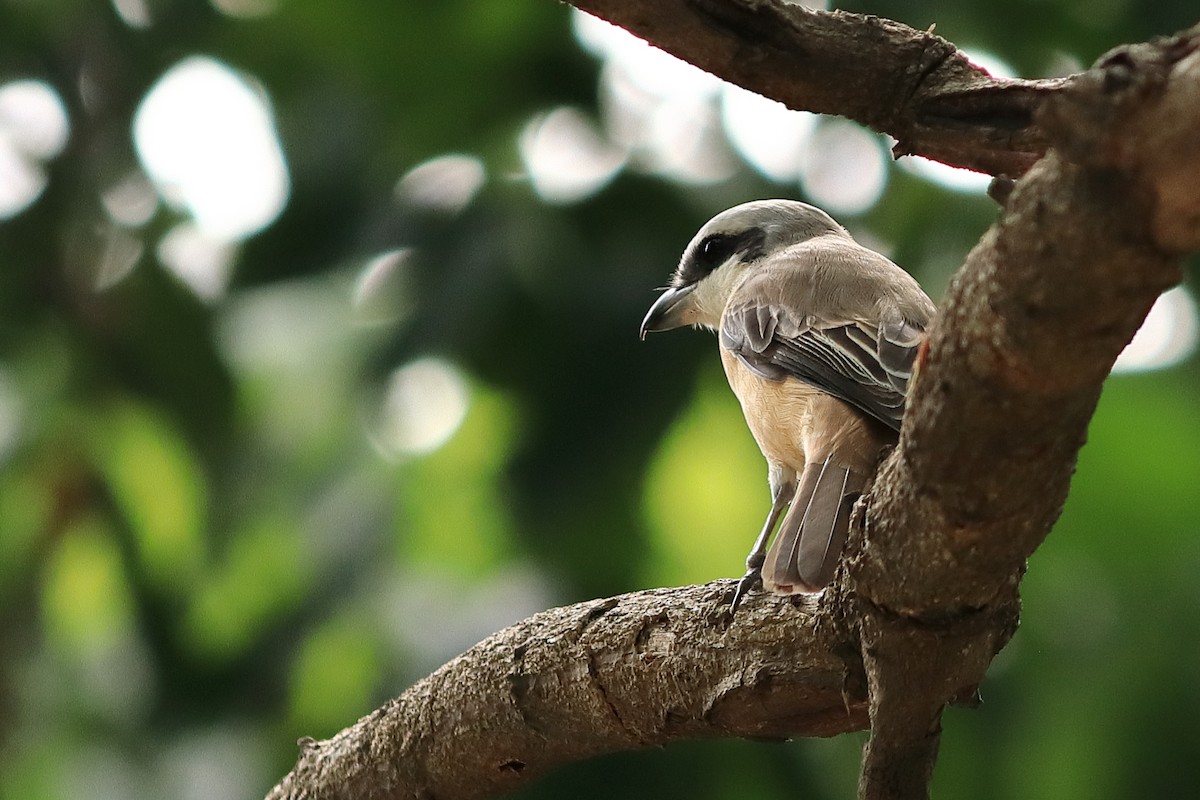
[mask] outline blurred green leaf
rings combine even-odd
[[[62,767],[72,756],[76,748],[63,737],[20,741],[10,748],[5,770],[0,770],[0,796],[15,798],[57,799],[64,797]]]
[[[6,595],[33,565],[37,547],[48,526],[53,508],[54,500],[47,482],[48,478],[42,471],[29,467],[20,471],[15,470],[0,472],[0,519],[4,520],[0,528],[0,607]]]
[[[459,578],[478,579],[514,556],[512,522],[500,476],[513,447],[514,425],[512,406],[501,394],[477,385],[473,390],[468,414],[462,425],[446,445],[430,455],[417,458],[404,468],[403,503],[397,533],[401,561],[413,565],[430,564]]]
[[[319,737],[328,736],[345,726],[347,713],[354,717],[370,710],[382,672],[381,649],[368,624],[356,614],[348,613],[330,619],[311,633],[293,664],[290,678],[289,727]]]
[[[650,524],[654,557],[646,562],[646,581],[651,585],[673,585],[703,582],[719,577],[740,577],[745,558],[770,508],[770,494],[766,479],[766,464],[742,418],[738,403],[718,370],[709,365],[691,403],[664,438],[647,477],[644,504]],[[714,345],[713,362],[717,361]]]
[[[92,454],[133,534],[138,558],[148,577],[159,590],[171,594],[178,594],[190,587],[203,568],[206,552],[204,532],[207,491],[203,473],[186,443],[163,416],[152,409],[132,402],[116,402],[105,409],[106,414],[96,419],[90,431]]]
[[[110,527],[97,517],[86,517],[65,529],[47,564],[43,593],[43,604],[48,634],[53,642],[69,656],[88,654],[107,646],[132,629],[134,604],[130,594],[120,552]]]
[[[236,531],[229,541],[229,547],[218,565],[200,581],[188,607],[184,629],[190,650],[202,658],[220,663],[232,660],[254,644],[269,625],[299,605],[310,586],[314,569],[295,534],[297,525],[292,517],[282,515],[259,520]]]

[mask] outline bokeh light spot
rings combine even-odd
[[[909,173],[929,182],[950,190],[963,193],[982,194],[986,192],[992,177],[986,174],[949,165],[919,156],[906,156],[898,160],[899,167]]]
[[[599,58],[615,65],[647,92],[660,97],[675,97],[687,95],[695,97],[712,96],[719,90],[722,82],[718,78],[651,45],[644,40],[613,24],[573,8],[571,16],[572,28],[577,41],[588,51]]]
[[[170,229],[160,241],[157,250],[159,261],[201,300],[211,302],[223,297],[228,286],[235,254],[235,247],[224,239],[210,235],[197,225],[189,222],[182,222]]]
[[[648,121],[641,160],[649,170],[680,183],[699,185],[716,183],[731,177],[735,169],[735,163],[721,134],[718,112],[710,98],[676,98],[659,103]]]
[[[36,80],[17,80],[0,85],[0,219],[13,217],[29,206],[41,195],[47,181],[41,162],[55,157],[63,150],[69,137],[69,123],[66,110],[57,92],[47,82]]]
[[[1193,353],[1200,338],[1200,323],[1197,318],[1197,305],[1186,288],[1179,286],[1168,291],[1158,298],[1141,327],[1116,361],[1113,368],[1114,373],[1142,371],[1165,368],[1178,363]]]
[[[486,172],[483,162],[474,156],[459,154],[447,154],[426,161],[412,168],[398,182],[395,188],[395,196],[402,204],[447,214],[460,213],[474,198],[486,181]]]
[[[816,204],[834,214],[860,214],[868,210],[880,199],[886,186],[888,170],[886,156],[878,136],[856,124],[845,120],[833,120],[820,124],[812,136],[801,165],[801,185],[805,193]]]
[[[147,0],[112,0],[114,9],[123,22],[130,27],[138,30],[147,28],[153,23]]]
[[[526,126],[519,138],[519,149],[524,166],[535,191],[541,199],[550,203],[567,204],[579,201],[593,195],[607,184],[624,165],[625,154],[601,136],[589,118],[581,111],[568,107],[561,107],[546,113],[535,116]]]
[[[69,136],[69,125],[66,110],[57,92],[45,82],[36,80],[18,80],[0,86],[0,138],[24,155],[41,160],[48,160],[58,155],[65,146]]]
[[[396,370],[387,383],[379,422],[373,439],[384,454],[392,457],[430,453],[445,444],[464,421],[471,397],[465,381],[457,369],[444,360],[430,357],[418,360]]]
[[[781,103],[727,83],[721,93],[721,113],[725,132],[737,152],[752,166],[769,179],[782,183],[791,183],[799,177],[802,155],[816,125],[817,115],[791,110]]]
[[[46,175],[41,166],[28,159],[0,139],[0,219],[4,219],[14,217],[29,206],[40,196],[46,185]]]
[[[283,209],[289,193],[288,171],[265,94],[223,63],[207,57],[192,56],[168,70],[145,96],[134,117],[134,140],[140,160],[165,201],[188,212],[200,229],[211,237],[233,241],[247,237],[271,223]]]
[[[601,102],[605,131],[621,152],[628,153],[636,166],[679,183],[701,185],[726,180],[736,168],[720,133],[715,99],[723,84],[719,79],[651,45],[623,29],[574,9],[571,22],[579,44],[604,62],[600,80]]]
[[[139,170],[134,170],[124,178],[101,193],[101,201],[106,212],[112,221],[120,225],[133,228],[146,224],[153,216],[158,207],[158,198],[154,188]]]
[[[362,324],[389,324],[399,321],[411,311],[413,306],[413,280],[410,267],[414,252],[409,248],[399,248],[379,254],[368,261],[359,274],[354,284],[352,303],[356,321]]]
[[[114,225],[106,225],[99,234],[98,251],[94,264],[94,273],[93,286],[98,291],[106,290],[118,284],[133,271],[143,254],[144,246],[142,240],[126,230]]]

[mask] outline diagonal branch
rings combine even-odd
[[[1069,79],[1023,80],[995,79],[973,64],[955,46],[930,31],[919,31],[887,19],[839,11],[815,11],[781,0],[572,0],[572,5],[623,27],[662,49],[739,86],[780,101],[790,108],[846,117],[896,138],[895,155],[920,154],[945,163],[997,175],[1020,176],[1047,150],[1048,140],[1033,115],[1045,100],[1070,83]]]
[[[512,790],[556,765],[604,753],[658,746],[681,738],[827,736],[867,727],[866,696],[861,664],[833,626],[822,624],[813,604],[768,597],[731,619],[727,611],[735,582],[726,580],[700,586],[647,591],[543,612],[493,636],[423,680],[390,703],[324,743],[305,741],[299,765],[269,794],[269,798],[481,798]]]
[[[306,741],[297,767],[272,791],[270,798],[473,798],[497,795],[558,764],[602,753],[704,736],[830,735],[871,726],[858,793],[870,799],[927,797],[945,703],[970,694],[1016,627],[1024,563],[1056,521],[1105,376],[1160,292],[1181,280],[1181,254],[1200,247],[1200,164],[1194,137],[1200,126],[1200,30],[1199,26],[1174,39],[1114,50],[1096,68],[1055,89],[1009,143],[1021,159],[1052,141],[1054,148],[1015,186],[1000,221],[987,232],[956,277],[922,357],[899,446],[882,466],[874,488],[859,506],[849,551],[830,590],[800,603],[756,594],[731,623],[725,611],[733,582],[646,592],[546,611],[490,638],[327,742]],[[622,22],[642,31],[665,13],[678,13],[680,53],[702,66],[737,50],[744,71],[785,89],[793,79],[801,96],[816,79],[812,72],[788,73],[781,50],[794,47],[793,62],[832,64],[811,54],[821,49],[782,25],[779,37],[730,44],[758,29],[726,25],[724,50],[713,54],[712,18],[783,13],[781,3],[764,0],[668,0],[646,4],[580,2],[580,6],[623,8]],[[896,31],[891,22],[859,18],[868,38]],[[1006,152],[983,147],[977,165]],[[925,92],[928,77],[900,99]],[[872,60],[862,49],[842,58]],[[992,140],[967,137],[974,149]],[[925,72],[935,76],[952,55]],[[838,97],[813,94],[836,107]],[[690,30],[696,51],[683,46]],[[812,16],[792,7],[798,21]]]

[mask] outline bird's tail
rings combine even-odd
[[[837,464],[831,455],[822,462],[806,464],[790,507],[767,554],[762,573],[765,588],[779,595],[818,591],[831,581],[838,558],[847,538],[851,508],[867,482],[867,476],[851,468]]]

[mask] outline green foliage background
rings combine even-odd
[[[191,798],[260,796],[294,761],[298,736],[328,737],[488,633],[546,606],[644,588],[735,575],[766,506],[765,470],[722,378],[711,337],[683,332],[638,343],[638,321],[693,231],[715,211],[749,198],[800,194],[741,167],[731,180],[698,188],[628,168],[598,194],[573,205],[545,205],[522,177],[516,139],[532,115],[565,103],[596,113],[598,64],[572,38],[567,7],[552,1],[280,0],[274,13],[239,20],[199,0],[150,0],[151,27],[131,29],[106,2],[0,0],[0,80],[45,79],[66,101],[73,133],[41,199],[0,228],[0,376],[19,413],[16,440],[0,453],[0,798]],[[948,712],[934,796],[989,798],[1180,798],[1200,786],[1200,491],[1200,427],[1196,361],[1109,381],[1061,523],[1029,564],[1022,629],[991,669],[980,710]],[[129,135],[131,114],[159,75],[183,57],[199,52],[256,76],[272,101],[293,187],[283,216],[241,248],[228,294],[202,302],[157,263],[153,245],[180,215],[164,208],[133,234],[149,247],[130,276],[101,292],[87,281],[102,191],[138,164]],[[522,793],[524,797],[834,798],[852,794],[861,737],[794,743],[703,742],[575,764]],[[991,3],[847,3],[994,53],[1034,78],[1068,57],[1087,64],[1113,45],[1176,31],[1197,21],[1193,2],[996,0]],[[996,211],[984,197],[951,194],[893,167],[886,194],[868,213],[845,221],[884,240],[935,296]],[[369,421],[393,369],[427,355],[448,360],[468,378],[471,403],[462,427],[430,455],[386,459],[370,444]],[[451,217],[398,206],[392,187],[409,168],[448,151],[478,155],[489,179],[468,208]],[[374,254],[412,247],[404,294],[390,323],[363,325],[350,309],[355,278]],[[291,358],[253,358],[282,345],[261,321],[277,321]],[[81,74],[102,88],[103,103],[83,107]]]

